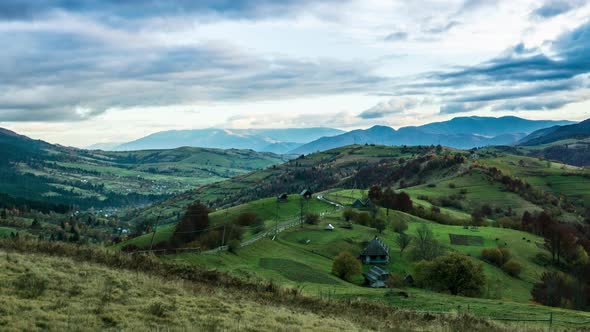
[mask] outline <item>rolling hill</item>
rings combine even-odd
[[[488,117],[458,117],[448,121],[432,123],[416,127],[403,127],[397,130],[384,126],[375,126],[365,130],[356,130],[335,136],[322,138],[308,143],[291,151],[296,154],[305,154],[353,144],[408,145],[440,145],[463,149],[493,145],[511,145],[532,132],[547,127],[564,124],[571,124],[571,121],[544,121],[530,120],[514,117],[502,117],[498,118]]]
[[[579,123],[575,124],[558,126],[554,126],[536,131],[521,140],[518,144],[524,146],[530,146],[547,144],[568,139],[582,139],[590,137],[590,119],[588,119]]]
[[[251,149],[257,151],[280,153],[286,153],[302,144],[322,137],[340,134],[344,132],[336,129],[319,127],[317,128],[259,129],[221,129],[217,128],[186,130],[177,130],[158,132],[136,140],[116,146],[113,150],[120,151],[155,149],[169,149],[187,146],[196,147],[228,149],[232,148],[241,149]]]
[[[158,150],[123,152],[110,152],[85,150],[49,144],[43,141],[31,139],[3,128],[0,132],[0,150],[3,155],[0,165],[0,192],[15,197],[84,207],[117,207],[131,205],[147,204],[201,185],[218,181],[283,162],[283,157],[270,153],[261,153],[250,150],[228,150],[197,148],[181,148],[170,150]]]

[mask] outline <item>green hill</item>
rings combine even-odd
[[[283,162],[283,157],[270,153],[260,153],[249,150],[229,150],[194,148],[181,148],[170,150],[155,150],[124,152],[107,152],[95,150],[84,150],[65,147],[31,139],[6,130],[0,130],[0,150],[4,154],[0,166],[0,192],[26,199],[86,207],[115,207],[148,204],[196,187],[218,181]]]

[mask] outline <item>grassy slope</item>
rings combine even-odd
[[[265,223],[266,229],[270,229],[275,225],[277,212],[277,207],[276,198],[271,197],[224,209],[219,210],[210,214],[210,225],[214,226],[222,223],[225,219],[232,220],[240,214],[244,212],[255,212]],[[291,194],[287,201],[278,205],[279,222],[291,220],[299,220],[300,212],[300,199],[298,194]],[[303,210],[316,213],[330,212],[334,210],[334,206],[324,203],[314,198],[305,203]],[[121,243],[116,246],[118,248],[128,244],[133,244],[142,247],[148,246],[151,241],[152,234],[146,234]],[[155,243],[169,239],[174,230],[175,224],[170,224],[159,228],[156,234]],[[251,230],[246,228],[244,239],[248,239],[254,235]]]
[[[269,310],[268,304],[260,303],[235,292],[150,276],[145,274],[107,268],[98,265],[77,262],[67,258],[50,257],[33,254],[7,253],[1,251],[0,268],[0,306],[2,310],[0,325],[3,331],[118,330],[201,330],[205,331],[250,330],[278,330],[301,331],[316,329],[320,326],[324,331],[363,330],[362,326],[346,318],[322,315],[299,309],[276,305]],[[30,299],[23,297],[15,288],[13,282],[29,270],[50,280],[47,289],[39,298]],[[156,314],[156,305],[162,305],[162,315]]]
[[[554,312],[561,319],[579,320],[590,319],[590,314],[535,305],[529,303],[531,283],[538,278],[542,268],[531,261],[532,257],[541,250],[533,243],[539,239],[528,234],[507,229],[489,228],[481,228],[476,232],[465,230],[459,226],[431,225],[436,236],[449,250],[456,250],[477,257],[482,248],[496,245],[496,237],[507,243],[513,253],[514,259],[523,265],[522,277],[518,279],[507,276],[499,269],[483,262],[486,275],[491,285],[490,289],[485,291],[492,299],[474,299],[435,293],[419,289],[409,289],[410,298],[406,299],[384,296],[387,290],[379,289],[371,289],[359,286],[360,278],[353,284],[339,280],[330,273],[333,256],[343,250],[347,250],[356,254],[360,251],[362,241],[369,240],[377,233],[372,229],[357,225],[351,230],[338,228],[333,232],[323,231],[323,224],[316,226],[307,226],[302,230],[298,228],[282,233],[277,241],[264,240],[240,250],[237,255],[228,253],[206,254],[185,254],[163,257],[167,260],[186,262],[204,267],[222,270],[246,278],[272,279],[286,285],[300,287],[305,292],[311,295],[332,292],[339,298],[359,298],[417,310],[450,311],[458,307],[467,308],[478,315],[497,317],[516,316],[521,318],[534,316],[545,317],[550,312]],[[406,256],[399,257],[399,249],[395,246],[393,234],[389,229],[380,236],[392,247],[392,260],[387,269],[400,273],[411,272],[411,263]],[[448,233],[484,236],[484,247],[450,245]],[[418,219],[402,213],[395,212],[391,218],[403,218],[411,220],[410,233],[414,232]],[[328,218],[324,222],[337,223],[337,220]],[[522,237],[533,240],[528,243]]]
[[[15,162],[11,169],[16,175],[29,174],[38,177],[36,181],[29,181],[24,184],[7,182],[0,184],[0,192],[5,192],[14,196],[39,199],[46,198],[56,199],[62,196],[72,195],[76,197],[104,200],[111,194],[169,195],[182,192],[203,185],[219,181],[254,170],[281,163],[285,160],[282,157],[271,153],[260,153],[249,150],[228,150],[193,148],[183,148],[168,150],[155,150],[124,152],[110,152],[69,149],[51,146],[46,154],[32,155],[31,161]],[[101,188],[94,188],[89,185],[102,186]]]
[[[8,237],[11,233],[17,231],[13,228],[9,227],[0,227],[0,238],[4,237]]]
[[[205,202],[212,206],[225,206],[242,204],[274,193],[269,193],[274,184],[280,184],[290,189],[281,189],[281,192],[287,191],[298,192],[306,188],[316,190],[314,180],[304,176],[294,176],[298,172],[315,167],[314,173],[322,171],[339,179],[344,179],[354,174],[359,167],[378,163],[384,160],[395,161],[399,158],[409,158],[418,153],[418,148],[414,147],[407,148],[388,146],[378,146],[353,145],[316,153],[269,168],[237,176],[228,180],[206,185],[177,196],[141,211],[138,216],[133,216],[133,220],[139,220],[153,215],[157,215],[164,210],[163,219],[173,221],[177,213],[184,210],[186,206],[195,201]],[[219,199],[223,200],[222,204],[215,201]]]

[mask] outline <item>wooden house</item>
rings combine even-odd
[[[360,199],[355,199],[355,200],[351,205],[351,207],[358,209],[366,208],[368,206],[367,199],[362,200]]]
[[[389,254],[389,247],[382,241],[376,236],[370,241],[360,254],[360,258],[363,264],[385,264],[389,262],[390,255]]]

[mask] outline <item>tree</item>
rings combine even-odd
[[[531,291],[532,296],[534,301],[549,306],[558,307],[564,305],[569,299],[573,299],[576,291],[575,289],[573,280],[562,272],[547,271],[542,274],[540,282],[536,283]]]
[[[2,211],[0,213],[0,218],[2,219],[6,219],[7,217],[7,213],[6,209],[2,209]]]
[[[352,278],[360,273],[362,268],[360,261],[351,254],[345,251],[340,253],[333,261],[332,272],[333,273],[340,278],[347,281],[351,281]]]
[[[395,207],[396,203],[396,194],[391,188],[390,186],[383,191],[381,199],[381,205],[386,208],[386,215],[388,219],[389,217],[389,210]]]
[[[415,245],[412,253],[415,260],[431,260],[440,255],[442,250],[441,246],[435,238],[430,227],[424,222],[417,227],[416,236],[414,240]]]
[[[380,234],[382,233],[382,231],[386,229],[386,222],[382,219],[377,219],[374,223],[374,228],[377,229]]]
[[[371,186],[368,193],[368,197],[374,205],[377,205],[381,203],[382,195],[383,195],[381,187],[377,185],[372,185],[374,186]]]
[[[355,220],[358,224],[366,226],[370,224],[371,220],[371,219],[370,215],[366,212],[361,212],[356,215],[356,219]]]
[[[445,256],[441,256],[436,258],[430,262],[422,261],[416,264],[415,270],[414,279],[419,286],[430,288],[436,291],[443,292],[447,291],[453,295],[457,295],[474,297],[480,295],[486,282],[482,264],[477,263],[467,256],[459,253],[452,253]]]
[[[402,256],[404,251],[410,244],[412,239],[410,236],[403,232],[401,232],[397,235],[396,240],[396,242],[398,246],[400,249],[400,256]]]
[[[411,212],[413,208],[413,203],[410,197],[407,193],[403,192],[398,193],[400,194],[396,194],[395,199],[394,209],[405,212]]]
[[[195,203],[188,206],[186,211],[180,222],[176,225],[175,230],[170,241],[178,245],[188,243],[196,239],[203,231],[207,229],[209,225],[208,210],[206,206],[200,203]]]

